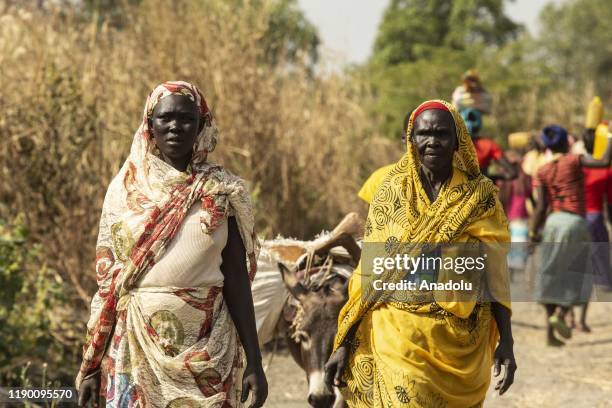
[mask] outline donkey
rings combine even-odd
[[[338,390],[330,391],[324,383],[324,366],[331,354],[335,335],[337,331],[337,323],[339,312],[348,299],[347,286],[352,269],[345,273],[334,271],[327,274],[321,271],[312,273],[305,283],[299,279],[297,268],[290,269],[279,262],[278,266],[281,272],[284,283],[291,295],[284,306],[281,319],[286,326],[284,330],[287,343],[291,354],[296,363],[305,371],[309,387],[307,401],[313,408],[336,408],[345,407],[344,399]]]
[[[274,246],[270,248],[276,255],[278,259],[284,259],[296,265],[290,269],[282,263],[278,263],[283,282],[289,294],[282,307],[282,313],[277,325],[278,332],[284,333],[291,354],[296,363],[305,371],[309,385],[308,402],[313,408],[338,408],[346,406],[341,394],[337,389],[329,390],[324,383],[324,366],[331,354],[337,329],[337,321],[341,309],[348,299],[348,282],[361,256],[361,249],[354,237],[358,235],[362,229],[358,213],[348,213],[329,235],[318,238],[311,242],[310,250],[294,246]],[[322,264],[316,260],[326,258]]]

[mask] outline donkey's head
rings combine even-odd
[[[333,344],[337,329],[337,323],[339,312],[347,300],[347,278],[336,274],[330,274],[324,281],[320,281],[315,285],[304,285],[297,276],[296,271],[278,263],[285,284],[290,293],[291,297],[285,306],[283,312],[284,319],[290,326],[287,332],[288,345],[294,359],[306,372],[309,385],[308,398],[309,404],[314,407],[333,407],[336,402],[336,395],[326,388],[324,381],[324,366],[332,352]]]

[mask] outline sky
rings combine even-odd
[[[389,0],[298,0],[299,5],[304,11],[308,19],[317,26],[323,41],[323,54],[345,63],[362,63],[369,57],[380,20]],[[544,5],[550,2],[560,3],[566,0],[515,0],[511,2],[507,2],[506,9],[508,15],[516,21],[525,24],[532,33],[536,33],[538,27],[537,18]]]

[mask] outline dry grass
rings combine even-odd
[[[3,72],[0,78],[0,131],[5,141],[0,145],[1,199],[0,218],[10,219],[23,212],[34,241],[43,243],[43,258],[74,290],[74,295],[86,304],[95,289],[93,263],[97,225],[106,186],[126,156],[148,92],[159,82],[176,78],[194,82],[203,90],[221,128],[221,141],[211,158],[250,181],[259,231],[268,236],[280,234],[305,237],[334,224],[344,213],[357,207],[356,192],[367,170],[392,159],[384,145],[373,154],[367,145],[374,141],[360,102],[363,98],[354,84],[341,77],[311,78],[306,68],[295,62],[274,67],[263,63],[261,38],[266,28],[266,8],[243,7],[230,9],[224,1],[199,2],[186,0],[174,2],[144,1],[141,6],[127,10],[121,30],[106,22],[90,23],[74,15],[54,10],[25,12],[9,7],[0,18],[0,62]]]
[[[268,238],[280,234],[304,239],[335,224],[347,212],[360,207],[355,193],[370,170],[396,159],[400,152],[395,143],[377,136],[365,112],[372,100],[361,79],[332,74],[314,78],[298,60],[272,67],[264,62],[265,49],[261,40],[267,28],[268,7],[254,7],[247,0],[242,7],[231,7],[223,0],[143,1],[139,7],[127,7],[120,28],[94,16],[93,21],[59,10],[25,12],[0,0],[0,135],[0,219],[11,220],[22,213],[34,243],[41,243],[41,260],[67,288],[66,298],[73,308],[54,313],[55,334],[68,349],[80,343],[90,297],[95,292],[94,249],[101,206],[108,182],[126,157],[148,93],[157,83],[178,78],[196,83],[204,91],[221,131],[220,143],[211,158],[250,182],[259,232]],[[555,104],[543,107],[537,91],[521,93],[515,100],[496,98],[498,118],[491,119],[491,128],[502,129],[501,121],[516,116],[517,129],[540,127],[543,118],[561,122],[575,114],[578,106],[586,106],[585,97],[575,98],[566,93],[555,96]],[[79,357],[73,353],[64,363],[69,367]]]
[[[0,219],[12,220],[19,214],[23,215],[33,243],[42,243],[39,260],[64,284],[67,307],[49,313],[53,324],[50,335],[61,340],[66,352],[54,359],[62,364],[54,368],[56,378],[70,378],[74,372],[90,299],[95,290],[94,249],[101,206],[108,183],[126,157],[148,93],[157,84],[166,80],[180,79],[194,82],[204,91],[221,131],[221,139],[211,159],[250,181],[259,232],[268,237],[279,234],[304,238],[335,224],[344,213],[357,207],[356,192],[367,171],[392,159],[385,142],[372,136],[354,83],[340,77],[313,78],[299,61],[273,67],[264,63],[261,39],[266,27],[268,8],[243,7],[230,9],[224,1],[210,0],[204,9],[201,1],[143,1],[140,7],[126,10],[122,29],[106,22],[92,23],[76,15],[54,10],[26,12],[0,3],[0,67],[0,133],[4,136],[0,148]],[[372,142],[379,147],[374,155],[367,145]]]

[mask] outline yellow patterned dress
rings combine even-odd
[[[470,407],[482,405],[490,382],[492,360],[498,334],[489,303],[478,301],[455,301],[451,298],[438,299],[434,293],[423,293],[411,301],[388,300],[371,286],[367,269],[360,264],[349,282],[349,300],[340,313],[338,333],[335,340],[335,348],[339,348],[352,326],[359,325],[351,343],[350,358],[344,377],[348,385],[342,391],[350,407]],[[502,246],[509,241],[507,221],[496,195],[496,187],[480,173],[473,145],[461,117],[451,105],[442,101],[434,101],[444,105],[454,118],[459,146],[454,156],[452,177],[443,186],[436,201],[431,202],[421,184],[418,171],[420,164],[410,138],[415,113],[410,120],[407,133],[409,137],[406,154],[390,171],[377,191],[371,204],[365,228],[364,252],[369,244],[383,243],[388,257],[397,253],[398,243],[457,243],[478,242],[502,248],[487,259],[486,281],[490,294],[509,308],[505,253]],[[401,274],[393,273],[385,279],[396,283],[402,279]]]
[[[364,183],[358,193],[357,196],[370,205],[378,188],[382,183],[382,182],[394,166],[394,164],[390,164],[382,167],[374,171]]]

